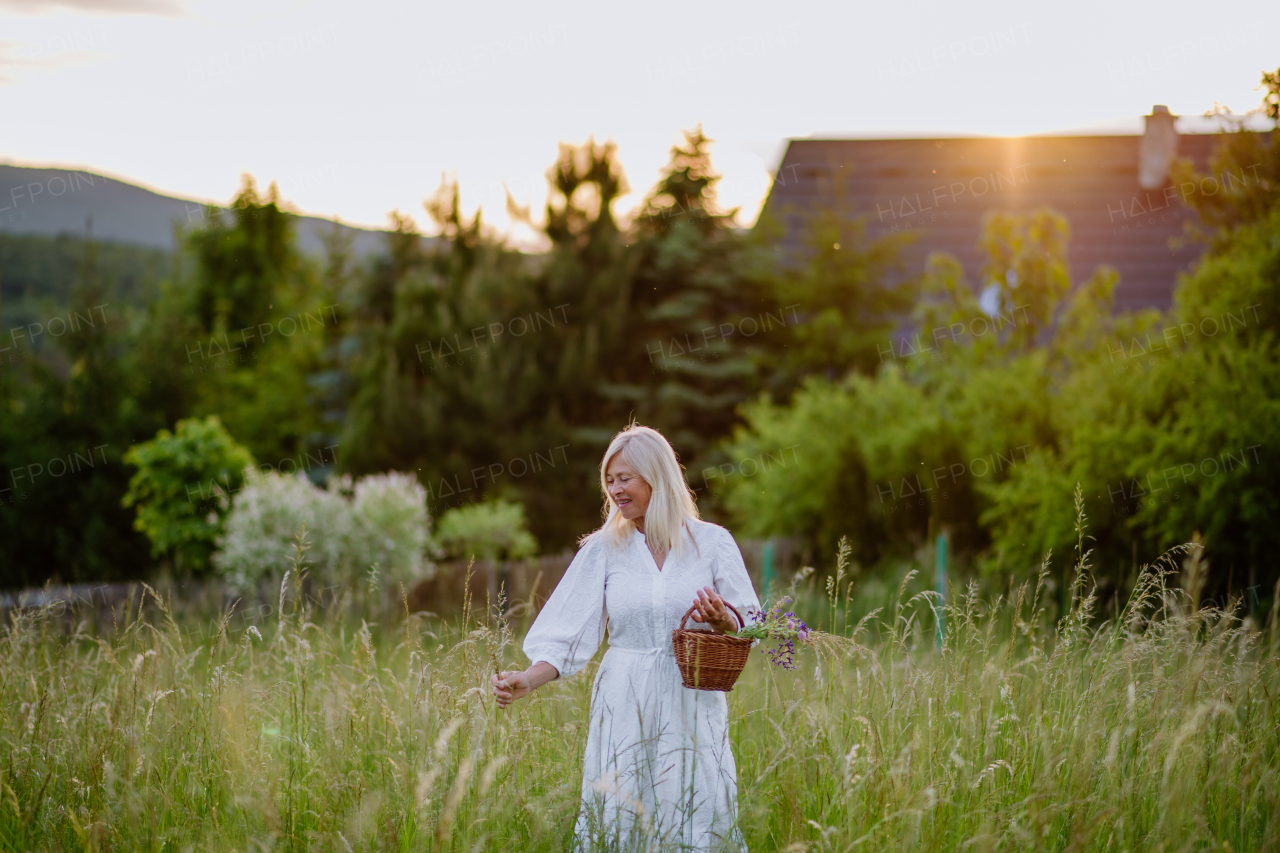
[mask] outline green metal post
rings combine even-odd
[[[762,551],[762,571],[761,575],[762,587],[762,595],[766,598],[769,594],[769,589],[773,579],[773,569],[774,545],[771,539],[764,543]]]

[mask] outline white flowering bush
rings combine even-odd
[[[308,543],[307,559],[313,573],[327,580],[342,570],[350,523],[346,502],[339,494],[319,489],[302,475],[286,476],[272,472],[251,480],[234,498],[213,563],[232,588],[243,591],[255,588],[262,579],[281,577],[291,563],[294,541],[304,525]]]
[[[253,479],[234,499],[213,563],[231,588],[243,591],[255,589],[262,580],[280,578],[291,564],[294,542],[304,524],[309,547],[305,558],[311,574],[321,584],[348,586],[368,577],[371,565],[377,563],[380,576],[409,583],[423,575],[428,565],[429,522],[424,491],[411,475],[392,473],[364,477],[353,485],[350,477],[332,478],[327,489],[318,488],[302,475],[285,476],[273,472]]]
[[[365,567],[376,562],[386,577],[406,582],[420,578],[427,564],[427,552],[430,537],[425,490],[413,475],[395,472],[364,477],[355,484],[353,497],[354,551]]]

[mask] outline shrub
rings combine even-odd
[[[287,476],[271,473],[256,479],[236,497],[214,562],[232,587],[244,590],[256,587],[263,579],[280,577],[291,564],[294,540],[304,525],[309,545],[307,560],[312,576],[323,585],[349,586],[366,576],[370,567],[377,562],[382,576],[408,583],[424,575],[430,524],[425,505],[425,492],[410,475],[394,473],[365,477],[353,485],[350,477],[331,478],[327,490],[316,487],[302,475]]]
[[[339,493],[319,489],[302,475],[284,476],[271,472],[252,481],[235,499],[214,562],[231,587],[240,590],[252,589],[264,578],[281,576],[291,563],[292,544],[301,529],[305,527],[309,547],[307,558],[312,574],[324,584],[336,582],[347,573],[351,519],[345,502]]]
[[[138,507],[134,527],[149,537],[154,557],[167,554],[179,569],[201,570],[207,568],[214,545],[230,506],[230,495],[242,487],[246,470],[254,471],[254,460],[249,451],[235,441],[215,415],[202,419],[188,419],[177,422],[175,434],[163,429],[152,439],[132,447],[124,456],[124,461],[138,469],[130,481],[123,505]]]
[[[519,559],[533,555],[537,550],[536,539],[527,531],[523,508],[520,504],[503,501],[496,501],[465,506],[447,511],[441,518],[437,538],[438,542],[448,556],[464,559],[474,556],[482,560],[505,559]]]
[[[430,539],[425,490],[412,475],[395,472],[364,477],[354,487],[354,534],[356,551],[365,566],[377,562],[387,577],[404,581],[416,579],[423,574]]]

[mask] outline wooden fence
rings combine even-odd
[[[433,577],[418,584],[408,593],[408,604],[411,612],[425,611],[442,616],[455,615],[460,612],[469,593],[471,609],[480,611],[498,604],[500,590],[508,605],[527,602],[538,610],[563,576],[575,554],[571,550],[560,554],[518,561],[447,562],[438,564]],[[804,557],[797,539],[773,539],[773,576],[780,582],[785,582],[800,568]],[[766,540],[740,540],[739,544],[747,567],[758,592],[762,595],[763,562]]]
[[[518,561],[445,562],[437,564],[433,575],[407,590],[407,600],[399,587],[387,589],[382,601],[377,603],[334,589],[318,589],[308,582],[303,594],[322,610],[338,606],[393,618],[403,615],[406,602],[411,613],[426,612],[449,618],[460,615],[469,596],[471,610],[481,614],[498,604],[500,590],[508,607],[529,602],[536,613],[557,585],[573,558],[573,551]],[[87,618],[101,632],[129,620],[124,611],[145,608],[152,619],[154,606],[138,582],[52,586],[0,593],[0,622],[7,621],[9,611],[49,606],[71,625]],[[209,618],[236,603],[237,620],[268,618],[279,606],[280,580],[264,582],[254,594],[232,596],[218,580],[155,581],[156,590],[170,603],[176,615]],[[786,584],[805,558],[796,540],[773,539],[773,572],[777,582]],[[744,561],[759,593],[765,594],[761,586],[765,540],[740,540]]]

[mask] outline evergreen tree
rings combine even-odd
[[[747,239],[734,222],[735,211],[720,208],[715,189],[719,178],[712,168],[708,140],[700,127],[685,133],[684,143],[673,147],[664,175],[648,197],[635,222],[630,292],[628,348],[606,368],[607,388],[620,399],[634,398],[636,419],[662,430],[681,454],[695,488],[702,488],[697,474],[715,440],[728,434],[736,420],[735,408],[757,390],[756,366],[749,350],[756,336],[769,334],[762,316],[755,316],[743,280]],[[626,423],[619,406],[614,423]]]
[[[226,217],[215,208],[208,209],[203,227],[184,235],[194,266],[189,284],[171,293],[186,339],[174,342],[168,358],[185,383],[186,414],[219,416],[231,434],[265,464],[277,465],[306,456],[319,459],[333,432],[321,422],[325,396],[313,379],[329,375],[335,358],[329,351],[339,333],[339,307],[316,264],[300,258],[294,242],[294,214],[285,211],[274,183],[264,199],[248,174]]]
[[[277,187],[272,183],[266,198],[260,198],[252,176],[244,175],[240,192],[230,206],[230,223],[217,207],[205,208],[204,227],[193,231],[188,239],[198,266],[194,295],[194,310],[203,330],[209,332],[234,331],[260,323],[273,303],[276,290],[297,266],[292,223],[280,203]]]
[[[73,319],[53,347],[22,351],[23,359],[0,374],[0,405],[5,413],[0,431],[0,553],[0,584],[11,586],[38,584],[53,577],[68,583],[136,577],[149,563],[143,537],[131,530],[130,514],[119,504],[129,478],[121,459],[135,436],[156,424],[153,412],[136,404],[154,367],[138,360],[130,345],[130,329],[124,306],[112,307],[113,297],[98,266],[98,246],[89,234],[84,235],[69,304],[91,308]]]

